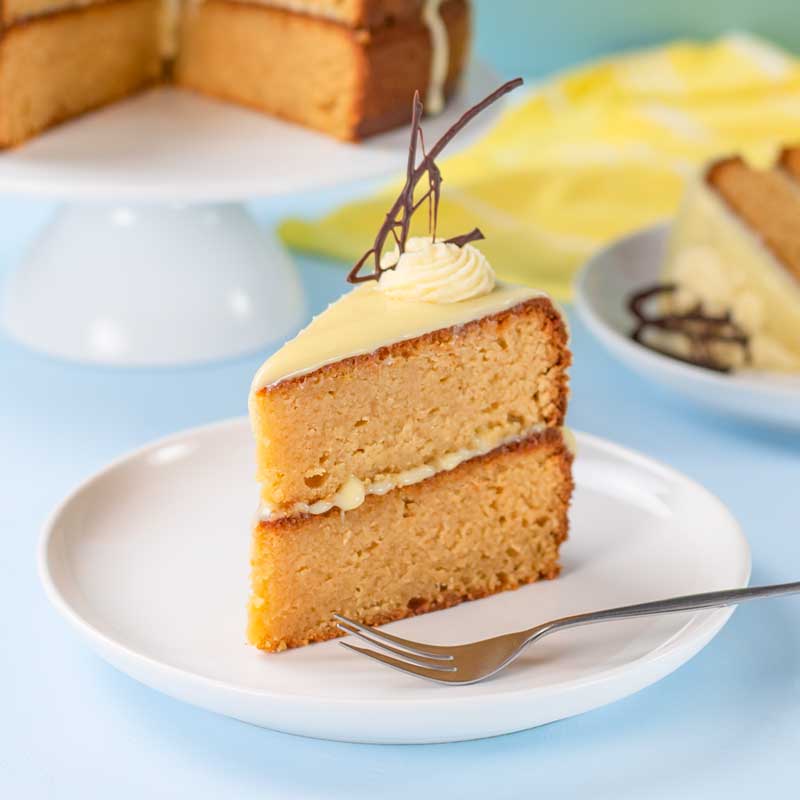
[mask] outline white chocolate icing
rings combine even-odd
[[[394,267],[382,274],[378,287],[383,293],[395,299],[431,303],[456,303],[488,294],[494,289],[496,278],[494,271],[481,251],[469,244],[462,247],[442,241],[433,242],[431,237],[412,237],[407,242],[402,256],[397,246],[381,258],[381,267]]]
[[[441,0],[424,0],[422,18],[428,28],[430,34],[432,51],[431,56],[431,69],[428,89],[425,101],[425,110],[430,114],[438,114],[443,110],[445,103],[444,88],[448,71],[450,58],[448,33],[440,12]]]
[[[390,344],[415,338],[437,330],[463,325],[486,316],[502,312],[533,298],[548,296],[541,291],[498,281],[492,292],[460,302],[446,304],[398,300],[383,292],[374,280],[356,287],[331,305],[302,331],[265,362],[257,372],[251,385],[251,394],[290,378],[302,376],[329,364],[351,357],[370,353]]]
[[[577,456],[578,448],[577,439],[572,429],[564,425],[561,430],[562,434],[562,438],[567,449],[573,456]]]
[[[674,224],[663,274],[664,281],[677,284],[679,290],[667,306],[680,311],[685,310],[700,301],[708,313],[721,314],[730,309],[733,318],[749,335],[752,366],[767,370],[800,371],[800,283],[773,255],[756,235],[734,214],[706,181],[701,179],[689,188],[682,208]],[[742,355],[738,348],[730,348],[731,366],[741,366]]]
[[[340,489],[330,497],[312,504],[298,503],[286,509],[274,510],[262,501],[257,517],[263,521],[272,521],[289,516],[304,514],[318,515],[326,513],[333,508],[349,511],[362,505],[368,495],[384,495],[393,489],[419,483],[441,472],[450,471],[470,459],[487,454],[498,447],[518,442],[544,429],[543,425],[535,425],[515,435],[506,437],[485,437],[475,440],[472,446],[448,453],[429,462],[397,473],[381,476],[376,481],[364,481],[352,475]],[[565,445],[569,451],[574,453],[574,436],[564,428],[562,432]]]

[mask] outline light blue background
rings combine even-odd
[[[718,638],[688,665],[656,686],[604,709],[543,728],[486,741],[437,746],[377,747],[320,742],[268,732],[183,705],[135,683],[91,654],[48,606],[37,582],[34,557],[39,528],[49,511],[73,485],[124,451],[175,430],[244,413],[248,381],[264,354],[199,368],[124,371],[69,365],[32,354],[0,335],[0,681],[0,798],[188,797],[205,798],[545,797],[550,798],[740,798],[772,795],[797,796],[800,777],[800,600],[771,601],[740,608]],[[800,433],[761,429],[707,415],[635,377],[611,360],[573,318],[575,363],[570,421],[574,427],[607,437],[665,461],[704,483],[730,505],[751,539],[756,584],[800,579],[800,536],[797,497],[800,490]],[[706,31],[748,22],[780,32],[796,22],[795,3],[589,3],[566,0],[559,3],[480,3],[479,49],[507,73],[537,74],[586,55],[695,28]],[[21,255],[25,242],[50,213],[48,205],[17,198],[0,198],[0,278]],[[317,260],[299,259],[312,310],[318,310],[344,289],[341,272]],[[254,210],[267,225],[284,213],[319,209],[342,194],[255,204]],[[514,21],[497,8],[530,11]]]
[[[672,38],[710,37],[735,30],[748,31],[767,38],[787,48],[800,49],[800,11],[797,0],[476,0],[476,52],[509,75],[539,76],[575,63],[615,51],[650,45]]]

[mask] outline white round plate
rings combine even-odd
[[[565,632],[540,643],[494,679],[462,688],[437,685],[395,672],[350,652],[331,641],[275,655],[262,653],[244,643],[250,524],[255,500],[251,436],[247,420],[234,420],[177,434],[121,459],[84,483],[59,507],[46,526],[40,552],[40,573],[50,600],[94,650],[137,680],[186,702],[268,728],[320,738],[375,743],[426,743],[487,737],[532,727],[590,710],[630,694],[662,678],[697,653],[723,626],[732,610],[726,609],[620,622]],[[561,615],[683,594],[747,585],[750,565],[749,548],[735,520],[719,501],[691,480],[640,455],[588,435],[579,435],[570,539],[563,548],[563,571],[560,578],[387,626],[404,637],[452,644],[529,626]]]
[[[0,153],[0,189],[70,199],[163,202],[223,202],[323,188],[343,183],[401,173],[407,160],[409,129],[406,125],[356,144],[337,141],[329,136],[235,105],[215,101],[184,90],[162,86],[51,129],[20,148]],[[423,120],[426,142],[433,143],[461,114],[496,88],[502,81],[485,64],[473,63],[466,73],[462,89],[453,97],[442,114]],[[497,119],[505,102],[499,101],[470,123],[445,152],[451,154],[485,132]]]
[[[582,320],[597,338],[616,356],[634,370],[712,410],[774,425],[795,427],[800,426],[800,377],[783,374],[751,371],[723,374],[684,363],[655,352],[635,342],[628,336],[635,323],[626,306],[628,297],[635,291],[658,282],[666,251],[669,225],[663,224],[639,232],[619,240],[598,253],[587,263],[577,279],[575,303]]]

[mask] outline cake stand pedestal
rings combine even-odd
[[[403,128],[353,146],[253,112],[168,88],[159,88],[52,130],[23,147],[0,155],[0,191],[32,194],[66,201],[29,249],[26,257],[9,278],[3,295],[2,318],[6,330],[19,341],[46,354],[84,362],[123,366],[162,366],[195,363],[236,356],[279,343],[305,320],[306,306],[299,278],[288,254],[249,214],[242,203],[248,198],[280,195],[398,173],[404,168],[409,133]],[[462,90],[441,116],[425,121],[426,140],[432,142],[465,110],[499,83],[486,67],[472,67]],[[457,140],[461,148],[486,129],[499,112],[497,104],[475,120]]]
[[[4,320],[12,336],[36,350],[73,360],[109,364],[155,366],[211,360],[253,351],[298,326],[304,316],[303,292],[292,262],[270,234],[261,229],[241,204],[100,205],[69,204],[62,206],[30,249],[25,261],[8,281]]]

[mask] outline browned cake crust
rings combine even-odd
[[[785,147],[780,154],[778,160],[778,166],[791,176],[795,181],[800,181],[800,146]]]
[[[322,131],[344,140],[357,140],[410,120],[410,105],[414,90],[426,91],[429,83],[432,51],[429,32],[423,21],[417,16],[369,29],[356,29],[331,21],[249,3],[209,0],[188,11],[182,28],[181,53],[175,68],[175,80],[186,88],[261,110]],[[469,36],[469,8],[465,0],[448,0],[441,11],[450,38],[450,63],[445,93],[451,93],[466,61]]]
[[[790,273],[800,281],[800,194],[795,183],[783,169],[757,170],[750,167],[739,156],[715,162],[706,173],[707,181],[733,212],[740,217]],[[788,162],[794,164],[794,156],[789,156]]]
[[[415,17],[401,23],[376,28],[365,46],[365,58],[362,62],[363,88],[358,115],[359,121],[351,138],[358,140],[409,122],[411,118],[411,102],[415,90],[419,90],[424,101],[430,82],[432,51],[429,30]],[[449,46],[449,65],[444,87],[445,96],[449,98],[456,88],[468,60],[471,22],[470,8],[466,0],[447,0],[441,7],[441,15],[447,29]]]
[[[549,430],[463,463],[453,471],[440,473],[420,483],[368,498],[362,506],[343,515],[337,509],[320,516],[306,515],[255,525],[252,549],[252,587],[248,634],[250,642],[263,650],[278,651],[340,636],[331,616],[337,612],[371,625],[378,625],[504,591],[559,574],[559,547],[568,534],[568,508],[573,487],[571,472],[572,455],[558,430]]]
[[[34,18],[7,28],[0,38],[0,147],[14,146],[57,123],[126,96],[157,81],[162,73],[157,33],[160,11],[158,0],[112,0],[105,3]]]
[[[571,359],[563,320],[548,298],[537,297],[500,313],[479,319],[459,327],[439,330],[328,365],[306,375],[283,381],[254,395],[251,411],[257,447],[258,479],[262,486],[262,499],[277,510],[298,503],[313,503],[334,495],[349,477],[378,481],[402,471],[416,468],[445,454],[474,447],[475,439],[490,440],[492,446],[537,427],[563,426],[568,396],[568,369]]]

